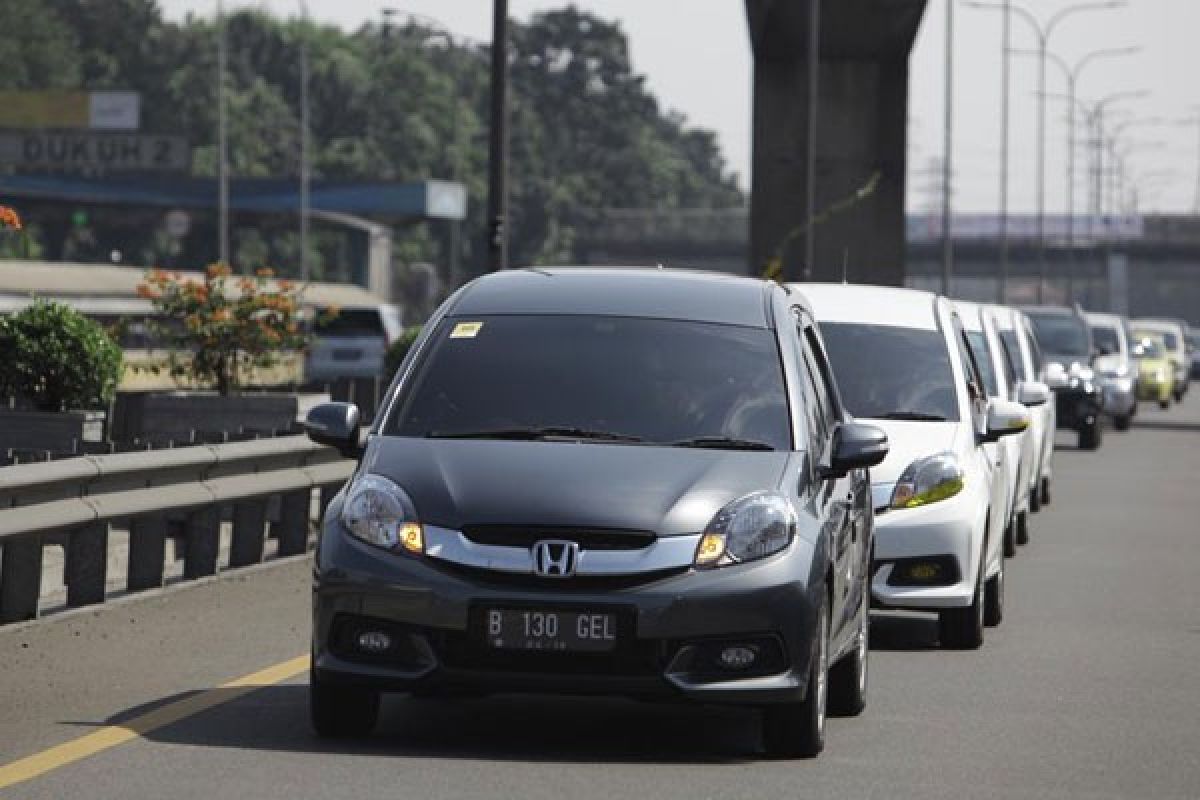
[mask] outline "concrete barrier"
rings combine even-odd
[[[223,510],[232,509],[233,537],[229,567],[245,566],[262,560],[269,502],[279,498],[278,556],[302,553],[307,548],[313,490],[320,490],[322,510],[333,492],[352,475],[354,463],[300,435],[251,441],[77,458],[0,468],[0,624],[37,617],[44,547],[59,544],[65,548],[64,576],[69,607],[104,602],[110,525],[120,523],[129,529],[127,589],[135,592],[163,584],[165,541],[169,534],[168,517],[183,517],[184,579],[195,579],[216,573]]]

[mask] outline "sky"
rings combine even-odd
[[[1141,47],[1137,54],[1093,59],[1079,77],[1078,98],[1089,104],[1115,92],[1147,90],[1147,96],[1112,103],[1113,123],[1122,125],[1130,172],[1138,178],[1141,211],[1191,211],[1197,194],[1200,159],[1200,123],[1185,118],[1200,118],[1200,51],[1195,38],[1200,26],[1200,3],[1195,0],[1131,0],[1122,8],[1068,14],[1050,35],[1049,50],[1071,64],[1096,49]],[[630,39],[634,68],[643,74],[662,105],[684,113],[692,124],[717,131],[729,165],[747,186],[750,166],[752,60],[741,0],[575,0],[577,6],[620,22]],[[968,7],[960,0],[954,8],[954,209],[989,213],[998,207],[1000,183],[1001,12]],[[931,0],[912,54],[910,76],[909,208],[922,211],[938,205],[940,179],[930,167],[942,156],[946,0]],[[1037,208],[1037,59],[1017,54],[1012,58],[1009,211],[1030,213]],[[432,17],[457,34],[482,40],[490,39],[491,0],[397,0],[391,7]],[[1047,97],[1045,207],[1048,212],[1064,212],[1067,195],[1066,101]],[[308,0],[309,12],[322,21],[352,28],[378,17],[388,3],[375,0]],[[159,0],[169,17],[212,14],[216,0]],[[1024,0],[1020,4],[1042,22],[1080,0]],[[226,6],[265,8],[280,14],[295,14],[301,0],[226,0]],[[562,7],[568,0],[510,0],[510,15],[521,20],[538,10]],[[1084,211],[1088,154],[1082,144],[1077,151],[1076,212]],[[1030,24],[1013,15],[1013,48],[1035,48],[1038,42]],[[1065,93],[1063,71],[1052,63],[1047,66],[1047,93]],[[1076,137],[1085,139],[1081,122]]]

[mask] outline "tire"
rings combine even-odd
[[[964,608],[943,609],[939,614],[938,621],[939,638],[943,648],[957,650],[972,650],[982,647],[984,636],[984,583],[982,577],[983,567],[982,560],[976,580],[974,596],[971,605]]]
[[[1131,427],[1133,418],[1133,414],[1131,412],[1130,414],[1114,416],[1113,420],[1115,429],[1119,431],[1128,431]]]
[[[1041,503],[1043,506],[1047,506],[1051,504],[1052,498],[1050,487],[1050,477],[1042,477],[1039,486],[1041,497]]]
[[[998,627],[1003,620],[1004,612],[1004,595],[1005,567],[1004,560],[1001,559],[999,573],[986,581],[984,593],[984,624],[988,627]]]
[[[814,758],[823,750],[828,680],[829,605],[826,598],[818,611],[818,632],[811,661],[808,688],[803,702],[768,706],[762,711],[762,735],[767,754],[777,758]]]
[[[1158,402],[1160,409],[1164,410],[1168,410],[1170,407],[1170,398],[1162,398]]]
[[[1029,539],[1028,512],[1021,512],[1018,516],[1016,521],[1015,540],[1018,545],[1025,545],[1029,543]]]
[[[1011,558],[1015,556],[1017,552],[1017,542],[1016,533],[1018,513],[1013,515],[1004,531],[1002,543],[1003,553],[1004,557]]]
[[[1078,445],[1080,449],[1090,451],[1098,450],[1102,441],[1102,433],[1099,419],[1097,417],[1096,421],[1079,432]]]
[[[323,738],[344,738],[365,736],[372,732],[377,722],[380,700],[380,692],[360,687],[333,685],[320,681],[310,670],[309,695],[310,717],[313,728],[317,735]]]
[[[1040,495],[1036,487],[1029,492],[1029,511],[1035,513],[1039,512],[1041,507]]]
[[[864,586],[863,598],[857,616],[859,625],[856,635],[856,645],[852,651],[846,655],[830,670],[828,692],[828,713],[832,716],[847,717],[860,715],[866,707],[868,685],[869,639],[869,590]]]

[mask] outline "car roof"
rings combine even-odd
[[[567,267],[512,270],[487,274],[465,286],[449,312],[452,316],[520,314],[567,314],[640,317],[684,320],[766,328],[771,326],[767,300],[771,288],[779,285],[763,280],[720,273],[670,269],[605,267]]]
[[[1114,314],[1099,312],[1085,312],[1085,316],[1089,323],[1093,323],[1099,325],[1113,326],[1119,328],[1124,328],[1124,318],[1118,315]]]
[[[1078,316],[1078,313],[1073,309],[1068,307],[1043,305],[1040,306],[1035,305],[1031,306],[1022,306],[1018,309],[1030,316],[1040,315],[1047,316]]]
[[[1165,331],[1179,332],[1183,332],[1183,327],[1179,322],[1167,319],[1149,318],[1133,319],[1131,325],[1136,328]]]
[[[952,305],[957,312],[965,330],[974,332],[983,330],[982,314],[983,306],[980,304],[972,301],[958,300],[953,300]]]
[[[913,289],[855,284],[803,283],[789,284],[789,288],[801,292],[812,304],[816,317],[823,322],[846,322],[932,330],[939,328],[936,310],[939,297],[931,292]]]

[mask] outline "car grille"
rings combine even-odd
[[[479,588],[496,590],[513,589],[554,592],[594,592],[615,591],[640,587],[687,572],[691,567],[678,567],[651,572],[616,575],[576,575],[566,578],[541,576],[532,574],[506,572],[437,560],[436,565],[439,569],[469,580]]]
[[[657,539],[656,534],[650,531],[613,529],[508,525],[467,525],[462,530],[464,537],[477,544],[493,546],[531,548],[539,541],[550,539],[577,542],[582,550],[638,550],[651,546]]]

